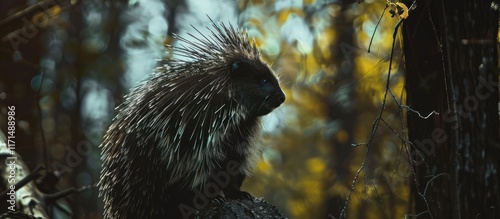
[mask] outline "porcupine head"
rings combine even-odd
[[[103,139],[102,150],[103,167],[99,184],[105,207],[104,218],[187,218],[193,215],[195,210],[205,207],[211,199],[221,195],[228,199],[239,199],[247,197],[248,193],[240,191],[242,180],[249,174],[260,154],[259,147],[254,142],[260,130],[260,117],[269,113],[284,102],[285,96],[279,85],[276,75],[262,59],[254,43],[249,41],[248,36],[231,25],[215,24],[212,20],[212,27],[207,27],[210,34],[203,34],[195,28],[197,35],[189,34],[192,39],[176,36],[181,43],[180,47],[171,47],[175,58],[164,62],[149,79],[133,89],[125,98],[124,102],[117,108],[118,112]]]

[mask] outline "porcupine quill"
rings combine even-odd
[[[225,199],[244,199],[250,195],[240,190],[243,179],[249,175],[260,155],[260,147],[254,143],[259,134],[261,121],[260,117],[269,113],[284,102],[285,96],[279,85],[276,75],[262,59],[254,42],[250,43],[247,34],[236,29],[231,25],[215,24],[212,20],[212,27],[207,27],[211,34],[204,35],[193,27],[200,36],[188,34],[193,40],[175,36],[183,45],[179,47],[170,47],[179,58],[166,61],[164,65],[156,69],[152,77],[133,89],[125,98],[124,102],[117,108],[118,112],[104,137],[102,144],[102,158],[104,162],[99,184],[105,207],[104,218],[184,218],[192,216],[191,209],[199,209],[202,201],[219,197],[222,192]]]

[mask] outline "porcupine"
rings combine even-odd
[[[104,137],[101,145],[102,149],[103,168],[99,184],[105,205],[104,218],[180,218],[189,216],[192,212],[183,212],[180,206],[195,206],[195,195],[211,196],[220,189],[226,198],[237,199],[248,197],[249,194],[240,190],[243,179],[250,174],[253,167],[260,154],[260,148],[255,142],[260,130],[261,116],[268,114],[284,102],[285,96],[279,85],[277,76],[263,60],[254,42],[250,42],[247,34],[231,25],[215,24],[211,19],[212,27],[207,27],[211,34],[205,35],[195,28],[200,37],[189,34],[194,40],[175,36],[184,45],[179,47],[170,47],[178,57],[167,61],[147,80],[132,90],[118,108],[118,112]],[[205,186],[217,179],[216,183],[220,188]]]

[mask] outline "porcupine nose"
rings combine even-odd
[[[281,104],[285,101],[286,97],[283,91],[282,90],[278,90],[274,95],[275,95],[277,100],[278,100],[279,104]]]

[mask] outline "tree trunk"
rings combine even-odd
[[[496,218],[500,216],[499,179],[497,168],[499,164],[498,158],[500,154],[499,134],[498,56],[497,45],[498,23],[498,6],[495,2],[474,0],[446,1],[417,0],[417,7],[404,22],[403,31],[403,41],[405,51],[407,104],[424,115],[435,109],[439,114],[426,120],[411,112],[407,114],[409,139],[413,143],[411,154],[413,159],[414,175],[415,179],[412,184],[413,214],[427,218],[448,218]]]
[[[350,133],[354,133],[355,123],[357,114],[355,106],[355,83],[347,84],[355,81],[354,74],[354,67],[356,51],[357,47],[354,46],[354,31],[352,23],[353,16],[348,16],[345,12],[351,4],[342,4],[342,13],[334,19],[335,27],[335,31],[340,35],[336,45],[336,55],[331,62],[338,67],[338,71],[334,78],[341,83],[335,85],[336,89],[332,89],[331,95],[328,98],[328,115],[329,121],[334,121],[339,123],[339,131],[330,140],[334,153],[332,154],[333,162],[332,172],[336,173],[336,180],[326,182],[327,188],[333,187],[335,183],[342,183],[349,186],[353,179],[349,174],[349,156],[354,148],[350,145],[354,142],[354,136]],[[324,218],[328,218],[328,215],[338,215],[344,206],[345,198],[342,194],[336,194],[326,198],[326,204],[328,207]]]

